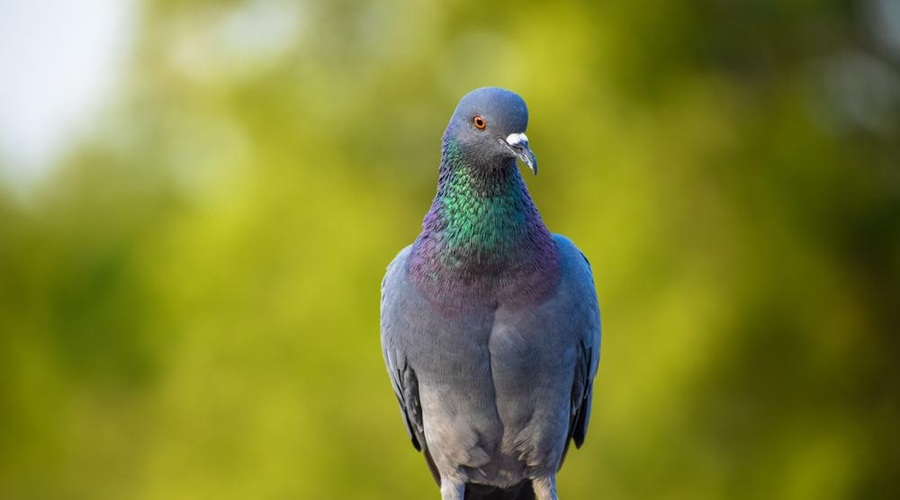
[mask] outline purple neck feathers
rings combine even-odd
[[[444,141],[437,194],[423,222],[423,229],[413,247],[408,270],[414,283],[436,305],[446,310],[463,310],[474,305],[492,305],[527,306],[540,300],[555,287],[559,266],[556,245],[536,209],[514,160],[504,158],[503,163],[494,165],[463,156],[458,145],[445,137]]]

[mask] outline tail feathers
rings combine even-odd
[[[530,478],[525,480],[509,488],[499,488],[491,486],[472,483],[467,483],[465,490],[465,500],[535,500],[535,495]]]

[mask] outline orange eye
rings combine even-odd
[[[476,115],[473,119],[473,123],[476,128],[481,130],[485,129],[486,125],[486,122],[484,118],[480,116]]]

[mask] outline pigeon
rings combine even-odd
[[[556,478],[571,441],[579,448],[584,441],[590,416],[594,379],[598,369],[601,325],[592,271],[588,260],[567,237],[549,233],[528,191],[516,163],[519,159],[536,174],[538,165],[525,134],[528,120],[527,106],[521,96],[502,88],[486,87],[471,91],[460,100],[443,135],[437,192],[416,241],[400,251],[388,267],[381,288],[381,340],[385,362],[413,447],[422,452],[439,487],[442,500],[558,500]]]

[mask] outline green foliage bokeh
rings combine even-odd
[[[477,86],[498,85],[518,91],[531,107],[530,139],[542,172],[526,181],[551,230],[570,236],[593,261],[605,332],[591,426],[585,448],[571,452],[559,481],[564,499],[888,499],[900,495],[900,336],[900,115],[897,61],[872,50],[859,3],[833,0],[755,1],[520,2],[505,6],[473,1],[331,2],[156,0],[141,5],[136,46],[126,77],[95,131],[22,199],[0,183],[0,499],[418,499],[439,497],[423,462],[408,441],[382,362],[378,330],[379,284],[385,267],[398,250],[413,240],[434,192],[440,135],[459,97]],[[861,59],[884,66],[895,99],[882,108],[865,105],[872,88],[841,77]]]

